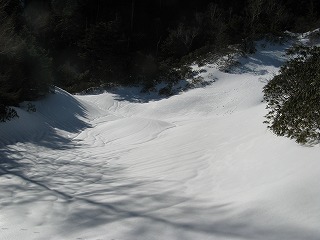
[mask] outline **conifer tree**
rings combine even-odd
[[[294,57],[287,62],[280,70],[280,74],[276,76],[268,83],[264,89],[264,97],[267,102],[269,112],[266,117],[270,127],[277,135],[290,137],[301,143],[320,141],[320,64],[320,47],[310,47],[298,46],[289,50],[288,54]]]

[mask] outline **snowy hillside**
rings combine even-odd
[[[263,123],[266,112],[262,89],[268,80],[276,73],[285,59],[283,55],[287,45],[258,45],[257,53],[241,60],[242,64],[229,73],[224,73],[209,65],[205,67],[202,75],[206,80],[214,76],[217,80],[209,86],[188,91],[166,99],[146,102],[131,101],[122,91],[120,95],[107,93],[83,96],[73,96],[61,90],[43,101],[35,102],[37,112],[31,113],[24,110],[17,110],[21,118],[0,125],[0,239],[11,240],[59,239],[63,240],[82,239],[99,240],[214,239],[316,240],[320,238],[320,189],[319,185],[320,165],[320,147],[303,147],[286,138],[274,136]]]

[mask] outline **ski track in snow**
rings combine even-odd
[[[36,102],[37,112],[32,114],[18,109],[20,118],[0,125],[0,240],[39,239],[141,240],[166,239],[244,239],[265,240],[293,239],[320,240],[320,188],[317,180],[320,172],[319,150],[318,146],[312,148],[300,146],[288,139],[274,136],[264,125],[265,105],[262,101],[262,88],[278,69],[284,59],[283,55],[285,47],[272,45],[259,50],[255,55],[241,60],[242,65],[230,73],[223,73],[209,66],[204,76],[215,76],[219,80],[204,88],[194,89],[167,99],[142,103],[118,100],[116,94],[106,93],[84,96],[72,96],[62,90],[42,101]]]

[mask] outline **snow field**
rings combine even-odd
[[[141,103],[122,99],[115,92],[84,96],[73,96],[61,90],[47,99],[36,102],[37,112],[32,114],[18,109],[20,118],[0,125],[0,239],[62,239],[118,240],[189,239],[244,239],[265,240],[293,239],[320,240],[320,190],[318,180],[320,171],[319,146],[311,147],[299,146],[293,140],[274,136],[263,123],[266,112],[262,89],[284,60],[283,53],[286,46],[269,45],[261,48],[256,54],[240,60],[242,64],[230,73],[222,73],[212,66],[208,66],[202,75],[206,79],[213,75],[217,78],[216,82],[204,88],[194,89],[166,99]]]

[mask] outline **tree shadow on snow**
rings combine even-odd
[[[1,183],[1,193],[16,193],[12,195],[3,195],[2,200],[4,204],[0,204],[0,210],[9,204],[10,208],[18,207],[29,211],[46,202],[55,207],[45,212],[37,212],[37,219],[63,219],[58,232],[66,239],[85,238],[82,234],[88,229],[104,227],[107,235],[109,224],[119,222],[124,223],[131,220],[138,223],[128,233],[131,239],[140,239],[142,235],[148,237],[155,234],[160,234],[165,228],[175,232],[177,239],[188,239],[188,233],[225,236],[239,236],[235,229],[240,229],[241,225],[232,222],[230,218],[224,220],[221,216],[230,215],[231,209],[228,204],[204,205],[182,194],[177,185],[173,191],[166,188],[171,184],[165,180],[137,179],[127,176],[126,169],[116,165],[108,165],[108,159],[101,158],[98,162],[86,161],[74,161],[69,157],[62,159],[55,159],[53,155],[51,158],[37,162],[36,167],[32,161],[24,165],[9,158],[0,165],[0,174],[12,177],[20,181],[9,181]],[[25,169],[37,167],[31,171],[37,175],[26,174]],[[21,218],[25,221],[35,221],[22,215]],[[37,232],[42,233],[41,226],[37,226]],[[1,223],[0,228],[6,228],[5,223]],[[33,232],[34,229],[27,229]]]
[[[81,93],[82,94],[98,95],[103,93],[107,91],[109,93],[114,94],[114,99],[118,101],[127,101],[133,103],[147,103],[151,101],[159,101],[181,93],[197,87],[189,83],[187,80],[181,79],[174,84],[162,82],[157,84],[153,87],[148,88],[140,86],[123,86],[125,87],[117,86],[107,87],[106,89],[102,88],[91,88]],[[203,82],[203,87],[210,84],[210,82]]]
[[[34,103],[36,107],[36,112],[31,113],[23,109],[17,109],[19,117],[10,121],[4,123],[0,123],[0,174],[7,171],[12,170],[16,172],[26,172],[28,167],[31,163],[36,164],[38,160],[35,152],[45,150],[52,150],[61,151],[69,149],[73,149],[81,147],[81,143],[71,138],[85,129],[91,127],[89,123],[85,121],[86,115],[86,109],[77,99],[62,90],[58,89],[56,93],[50,95],[45,99]],[[32,152],[33,159],[29,159]]]
[[[257,49],[256,53],[249,55],[246,57],[242,57],[238,60],[240,64],[236,66],[231,68],[228,72],[234,74],[239,74],[250,73],[256,75],[265,75],[269,73],[266,67],[280,68],[286,60],[286,58],[284,54],[285,50],[289,48],[291,44],[289,42],[284,44],[274,44],[263,41],[257,42]]]
[[[162,234],[156,239],[162,239],[166,237],[166,233],[175,235],[168,235],[174,239],[195,239],[191,236],[205,236],[210,238],[219,237],[224,238],[251,239],[284,239],[290,235],[294,239],[302,239],[305,234],[304,230],[298,227],[286,226],[280,229],[266,226],[265,223],[256,223],[255,218],[257,214],[254,209],[242,209],[230,202],[217,204],[205,202],[185,196],[177,189],[171,191],[157,186],[167,186],[166,181],[139,180],[129,179],[125,184],[121,175],[125,169],[118,169],[117,176],[109,176],[100,182],[104,187],[98,190],[93,190],[70,196],[69,197],[69,206],[75,206],[66,218],[61,232],[69,233],[68,230],[73,228],[73,233],[81,233],[77,237],[82,237],[81,232],[87,229],[97,228],[104,225],[107,236],[109,230],[107,226],[120,221],[123,225],[132,223],[135,227],[127,231],[126,235],[133,239],[150,238],[158,234]],[[318,235],[313,232],[309,232],[310,238],[307,239],[317,240]]]

